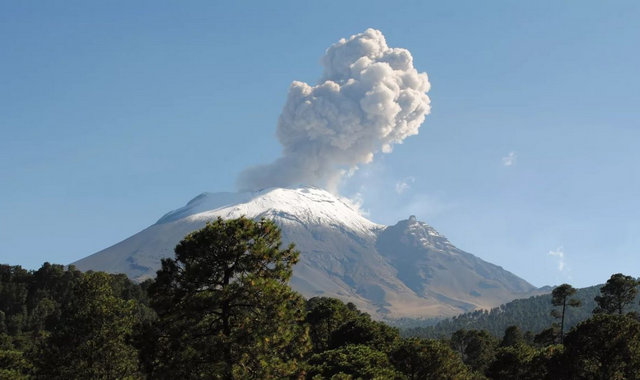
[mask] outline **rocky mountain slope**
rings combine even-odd
[[[202,227],[208,221],[218,217],[231,218],[242,216],[273,219],[282,229],[284,243],[295,242],[302,257],[293,272],[292,287],[307,297],[328,296],[355,303],[359,308],[379,318],[420,317],[439,317],[450,316],[480,308],[490,308],[517,298],[526,297],[536,292],[536,288],[522,279],[505,270],[458,249],[431,227],[411,217],[392,226],[378,225],[366,219],[348,205],[324,190],[311,187],[276,188],[244,193],[204,193],[195,198],[185,206],[167,214],[150,227],[113,246],[73,263],[81,270],[96,270],[124,273],[138,281],[154,276],[162,258],[171,257],[175,246],[186,234]]]

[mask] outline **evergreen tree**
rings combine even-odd
[[[565,356],[564,361],[571,379],[594,379],[598,380],[631,379],[640,379],[640,323],[632,317],[621,315],[598,315],[580,324],[568,334],[565,340]]]
[[[315,297],[308,300],[306,304],[307,314],[305,320],[309,327],[309,333],[312,343],[314,352],[318,353],[328,349],[329,344],[332,334],[346,322],[356,319],[360,314],[353,305],[350,307],[337,299],[326,297]]]
[[[26,270],[19,266],[0,265],[0,309],[4,314],[4,328],[8,334],[13,336],[17,335],[26,329],[28,313],[27,306],[28,292],[28,284],[30,273]]]
[[[566,366],[564,362],[564,347],[561,345],[551,345],[536,351],[532,358],[527,363],[527,372],[523,377],[523,379],[530,380],[563,380],[568,378],[568,374]]]
[[[535,336],[533,341],[536,345],[544,347],[552,345],[559,343],[559,333],[560,329],[559,324],[553,323],[551,327],[544,330]]]
[[[38,354],[36,360],[38,378],[67,380],[78,379],[99,379],[110,380],[139,378],[137,356],[135,349],[128,343],[135,321],[135,302],[116,298],[113,294],[110,275],[100,272],[86,274],[74,291],[74,302],[62,316],[61,320]]]
[[[385,353],[389,352],[399,340],[399,330],[381,322],[373,321],[368,314],[361,314],[359,317],[349,320],[333,332],[330,338],[330,342],[329,347],[333,349],[349,345],[367,345]]]
[[[521,329],[518,326],[514,325],[509,327],[505,330],[504,336],[499,345],[501,347],[513,347],[519,344],[524,344],[525,340],[524,335]]]
[[[536,353],[534,349],[521,342],[513,346],[502,347],[497,350],[496,357],[494,361],[489,367],[487,371],[487,375],[490,379],[501,380],[507,379],[512,380],[522,380],[529,379],[530,364]]]
[[[306,378],[315,380],[332,379],[393,380],[398,379],[400,375],[389,362],[389,360],[386,354],[366,345],[349,345],[323,352],[322,353],[313,355],[309,360],[309,369]]]
[[[563,284],[552,290],[552,305],[556,307],[561,307],[561,310],[553,309],[551,314],[553,317],[561,319],[560,328],[560,342],[562,343],[564,339],[564,327],[566,310],[567,306],[576,307],[581,306],[581,301],[575,298],[570,298],[576,293],[576,289],[568,284]]]
[[[484,330],[466,330],[462,329],[454,333],[450,342],[452,349],[460,355],[464,363],[468,365],[473,371],[484,373],[494,358],[498,343],[497,339]]]
[[[637,287],[640,283],[635,278],[618,273],[611,276],[604,286],[600,288],[601,295],[596,296],[595,300],[598,306],[593,311],[594,314],[612,314],[616,313],[620,315],[624,313],[634,301],[638,293]]]
[[[410,380],[425,380],[429,379],[450,380],[469,380],[475,378],[461,359],[451,348],[442,342],[433,340],[421,340],[417,338],[411,339],[404,339],[390,355],[392,364]]]
[[[2,350],[0,347],[0,380],[25,380],[30,379],[33,371],[33,367],[30,361],[25,358],[23,352],[12,350]]]
[[[175,249],[176,259],[165,259],[155,281],[149,288],[153,307],[158,315],[158,321],[148,332],[144,356],[147,369],[153,379],[200,379],[297,378],[302,372],[301,357],[309,349],[308,334],[303,324],[305,310],[303,299],[289,288],[288,283],[299,254],[292,245],[281,250],[281,234],[274,222],[266,220],[256,221],[244,218],[224,221],[220,218],[184,238]]]

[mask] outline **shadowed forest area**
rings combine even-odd
[[[553,289],[551,294],[513,302],[488,311],[475,311],[431,326],[402,329],[377,321],[354,306],[332,298],[318,297],[305,300],[287,285],[299,255],[294,246],[282,247],[280,230],[272,221],[241,218],[223,221],[219,219],[186,236],[175,249],[175,259],[165,259],[155,279],[135,284],[124,275],[95,272],[82,273],[74,268],[46,263],[33,272],[17,266],[0,265],[0,379],[414,379],[640,379],[640,324],[638,314],[638,280],[618,273],[603,286],[575,289],[566,283]]]
[[[547,294],[523,299],[518,299],[489,310],[478,310],[462,314],[452,318],[443,320],[424,320],[407,318],[393,322],[393,325],[400,328],[403,336],[408,336],[432,339],[448,337],[460,329],[485,330],[499,338],[509,326],[517,325],[524,331],[536,334],[547,328],[558,321],[550,314],[554,308],[551,302],[552,294]],[[594,310],[597,306],[596,298],[600,293],[600,288],[604,285],[597,285],[578,289],[574,297],[581,302],[581,307],[573,308],[565,317],[565,327],[569,329],[592,316]],[[629,305],[629,310],[640,314],[640,306],[639,302],[634,302]],[[640,297],[636,297],[636,301],[640,302]]]

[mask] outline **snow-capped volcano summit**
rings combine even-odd
[[[366,234],[373,233],[372,231],[383,226],[375,224],[363,217],[349,205],[326,191],[311,186],[303,186],[295,188],[275,188],[265,189],[254,192],[230,193],[203,193],[192,200],[185,206],[167,214],[158,220],[157,224],[170,222],[185,218],[193,221],[202,220],[207,221],[219,216],[224,219],[237,218],[243,215],[250,218],[262,217],[306,224],[340,225],[350,230]]]
[[[206,222],[220,217],[224,219],[241,217],[273,219],[281,228],[284,243],[294,242],[301,252],[300,261],[295,267],[291,284],[293,288],[307,297],[328,296],[355,303],[361,309],[375,316],[388,318],[430,316],[448,316],[478,308],[492,307],[536,291],[532,285],[505,270],[458,249],[431,227],[412,217],[393,226],[378,225],[361,216],[354,208],[326,191],[312,187],[274,188],[242,193],[202,193],[182,207],[166,214],[153,225],[117,244],[74,263],[81,270],[98,270],[126,274],[132,278],[140,280],[154,276],[162,258],[173,256],[173,248],[187,234],[204,226]]]

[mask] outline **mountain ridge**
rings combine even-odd
[[[426,317],[446,317],[481,308],[493,307],[516,298],[528,296],[537,290],[534,286],[500,267],[482,260],[457,248],[428,224],[419,221],[413,216],[392,226],[385,226],[371,222],[350,205],[322,189],[306,186],[291,188],[274,188],[242,193],[202,193],[180,208],[165,214],[154,224],[140,232],[114,245],[74,263],[81,270],[99,270],[124,273],[137,281],[152,277],[159,268],[161,258],[173,257],[173,248],[186,234],[202,227],[206,222],[220,217],[225,219],[243,216],[256,219],[264,217],[274,220],[281,228],[284,243],[294,242],[301,253],[301,259],[294,269],[291,286],[306,297],[321,296],[335,297],[354,304],[377,318]]]

